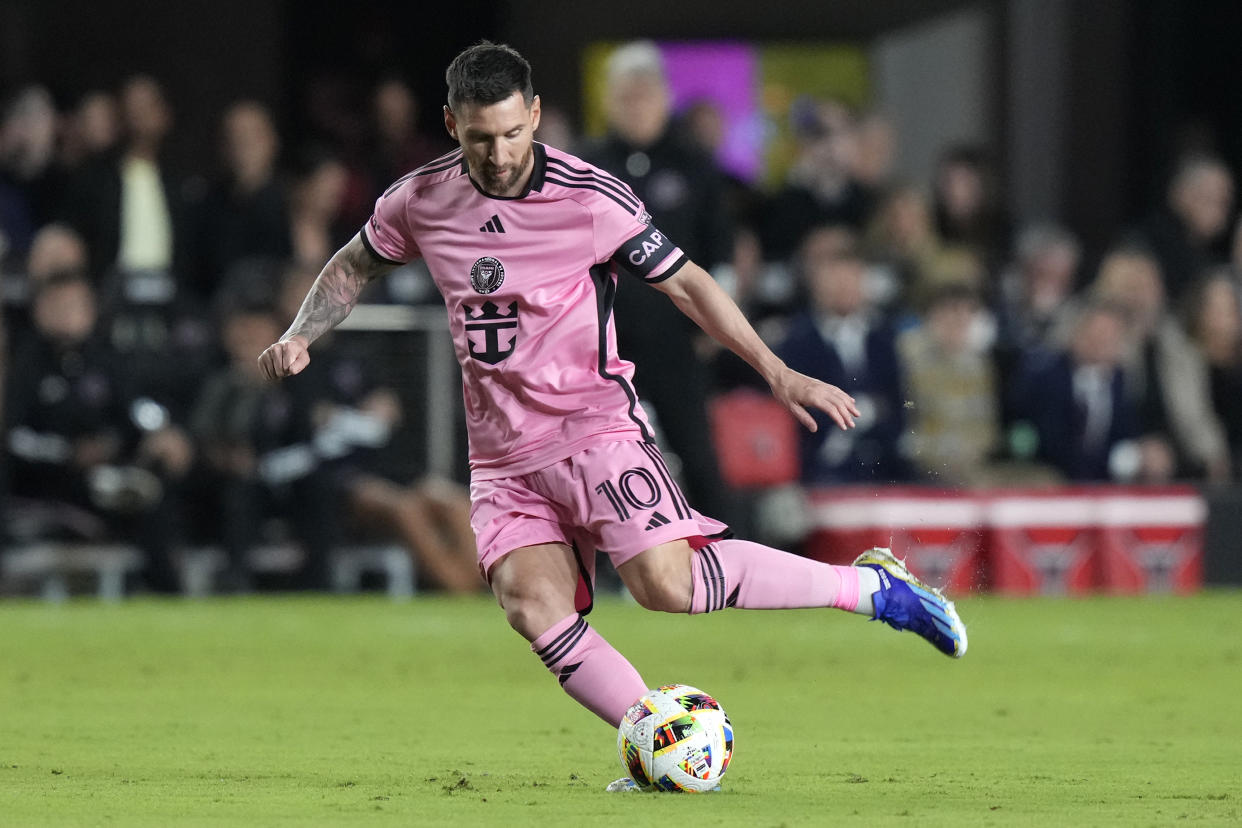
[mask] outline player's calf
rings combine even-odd
[[[568,694],[611,726],[617,726],[626,710],[646,692],[646,686],[634,667],[604,639],[576,612],[560,620],[532,642],[531,648]]]

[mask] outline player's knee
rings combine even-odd
[[[683,584],[679,578],[666,581],[646,581],[638,585],[631,586],[631,592],[639,605],[649,610],[672,613],[684,613],[689,611],[691,604],[691,586],[688,576]]]
[[[690,560],[693,553],[687,542],[678,541],[650,549],[621,565],[618,571],[636,601],[645,608],[657,611],[676,613],[688,612],[691,606],[692,590],[692,577]]]
[[[539,593],[522,590],[516,590],[505,594],[498,594],[497,597],[506,614],[507,620],[511,627],[529,641],[533,641],[573,611],[572,605],[566,605],[564,601],[552,599]]]

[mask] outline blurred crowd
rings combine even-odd
[[[308,373],[281,384],[262,383],[254,358],[285,329],[322,264],[365,222],[374,200],[393,179],[453,148],[439,124],[419,125],[420,102],[401,79],[382,79],[348,113],[326,105],[307,114],[307,135],[282,134],[275,113],[258,101],[238,101],[219,114],[218,156],[181,170],[166,160],[177,120],[157,78],[139,77],[62,102],[37,85],[12,91],[0,109],[0,292],[3,301],[4,529],[7,539],[126,537],[143,547],[148,588],[175,591],[177,550],[211,545],[227,551],[226,588],[252,588],[247,552],[274,539],[295,541],[306,554],[296,585],[324,588],[330,550],[349,539],[383,534],[407,545],[429,584],[458,592],[479,589],[464,489],[454,481],[391,473],[380,460],[407,416],[372,346],[343,337],[321,347]],[[910,483],[949,487],[1094,482],[1230,482],[1242,472],[1242,232],[1233,206],[1233,172],[1205,146],[1171,160],[1165,195],[1107,250],[1084,250],[1074,229],[1049,220],[1014,221],[992,155],[982,146],[946,146],[930,182],[895,178],[902,139],[882,112],[856,112],[832,100],[799,99],[789,113],[797,154],[778,188],[765,189],[725,170],[714,161],[723,137],[721,112],[707,99],[676,112],[657,48],[638,42],[619,49],[607,65],[607,134],[586,140],[550,100],[537,138],[606,168],[632,185],[661,229],[714,274],[776,351],[795,369],[847,389],[863,411],[856,429],[802,432],[797,465],[803,485]],[[705,340],[660,293],[635,286],[618,292],[616,314],[622,355],[637,364],[636,383],[695,506],[728,519],[739,514],[738,494],[722,483],[708,402],[761,389],[751,369]],[[425,276],[411,267],[376,285],[364,302],[437,303]]]

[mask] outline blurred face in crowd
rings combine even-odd
[[[279,139],[270,115],[265,107],[253,102],[245,102],[232,106],[225,115],[223,125],[223,153],[228,168],[240,183],[254,185],[265,183],[272,175],[279,146]]]
[[[901,250],[909,250],[916,248],[930,240],[933,234],[931,214],[926,200],[918,190],[911,188],[905,188],[894,193],[886,204],[882,218],[889,240]]]
[[[539,130],[536,136],[538,140],[549,146],[568,151],[575,145],[574,131],[568,115],[561,109],[554,107],[543,108]]]
[[[1172,209],[1179,215],[1194,238],[1202,242],[1212,241],[1225,230],[1229,219],[1233,200],[1233,182],[1230,173],[1224,166],[1214,162],[1203,162],[1183,171],[1174,181],[1170,198]]]
[[[515,91],[507,98],[494,104],[461,103],[455,111],[445,106],[445,124],[450,134],[462,147],[472,178],[484,192],[494,196],[511,197],[520,195],[527,183],[533,168],[533,137],[540,121],[540,100],[536,95],[528,107],[520,91]]]
[[[88,264],[87,251],[82,238],[74,231],[65,225],[57,224],[50,224],[41,229],[33,239],[28,259],[28,275],[32,282],[38,282],[56,272],[73,271],[86,272]]]
[[[1210,354],[1236,355],[1238,347],[1242,339],[1242,307],[1239,303],[1238,291],[1231,278],[1226,275],[1213,277],[1203,286],[1196,317],[1192,322],[1195,334]]]
[[[1079,365],[1112,369],[1120,363],[1123,351],[1123,344],[1127,334],[1124,313],[1120,308],[1104,306],[1089,309],[1078,323],[1071,345],[1071,351],[1075,362]]]
[[[737,281],[737,295],[743,297],[748,296],[753,289],[763,267],[763,256],[761,243],[757,233],[749,227],[740,226],[734,231],[732,254],[732,263]]]
[[[1067,242],[1053,241],[1032,254],[1022,263],[1027,302],[1035,312],[1047,312],[1059,306],[1071,292],[1079,261],[1079,253],[1077,247]]]
[[[131,141],[144,148],[158,146],[171,128],[172,115],[159,84],[151,77],[139,76],[127,82],[121,93],[121,104],[122,116],[127,133]]]
[[[725,140],[725,124],[723,115],[718,107],[713,101],[704,99],[696,102],[685,111],[686,124],[689,129],[695,144],[710,154],[715,154]]]
[[[849,316],[863,309],[865,303],[864,282],[865,273],[863,261],[852,257],[823,260],[811,265],[807,274],[808,286],[814,307],[821,312],[839,316]]]
[[[635,71],[612,78],[607,91],[607,116],[610,127],[629,143],[639,147],[649,146],[661,137],[666,127],[671,111],[671,98],[664,78],[655,71]]]
[[[116,146],[120,136],[120,109],[115,98],[106,92],[91,92],[81,100],[68,121],[66,142],[71,148],[66,150],[79,157],[99,154]]]
[[[348,171],[342,162],[334,158],[326,158],[318,163],[298,182],[295,194],[296,207],[309,213],[330,220],[335,218],[338,213],[348,185]]]
[[[74,127],[84,150],[88,153],[99,153],[114,146],[120,135],[120,116],[116,100],[110,94],[103,92],[94,92],[83,98],[74,115]]]
[[[5,163],[21,178],[33,177],[42,172],[52,159],[55,151],[57,118],[55,107],[48,90],[38,86],[31,86],[21,92],[3,114],[3,121],[0,125],[0,163]]]
[[[858,124],[853,114],[845,105],[829,100],[822,105],[823,119],[828,131],[828,149],[833,165],[844,171],[852,170],[855,164],[858,150]]]
[[[796,129],[799,133],[799,156],[795,166],[796,172],[812,185],[836,187],[852,172],[856,163],[858,147],[856,122],[851,112],[845,106],[833,101],[816,101],[811,107],[803,112]]]
[[[97,316],[96,306],[92,287],[83,279],[73,279],[42,287],[34,299],[33,316],[36,327],[45,336],[63,345],[71,345],[81,343],[89,337],[94,328]]]
[[[985,190],[982,174],[977,166],[962,162],[949,162],[942,167],[937,178],[937,192],[949,215],[958,218],[968,218],[976,215],[984,208]]]
[[[377,130],[382,140],[390,142],[402,141],[415,130],[417,102],[409,87],[397,80],[391,80],[380,85],[375,92],[374,101],[374,110]]]
[[[897,149],[897,137],[895,128],[889,120],[877,114],[870,114],[860,121],[855,131],[856,141],[853,169],[855,179],[867,186],[880,186],[891,177]]]
[[[1094,291],[1097,297],[1121,305],[1130,315],[1136,336],[1144,337],[1154,330],[1164,311],[1165,299],[1161,272],[1155,260],[1147,255],[1131,251],[1121,251],[1110,255],[1102,262]]]

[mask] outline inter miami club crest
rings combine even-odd
[[[512,353],[517,344],[518,306],[516,300],[503,309],[489,300],[477,309],[469,305],[464,305],[465,324],[469,353],[473,358],[492,365],[497,364]]]
[[[505,273],[502,263],[496,258],[488,256],[479,259],[472,265],[470,276],[472,286],[479,294],[490,294],[497,290],[503,282]]]

